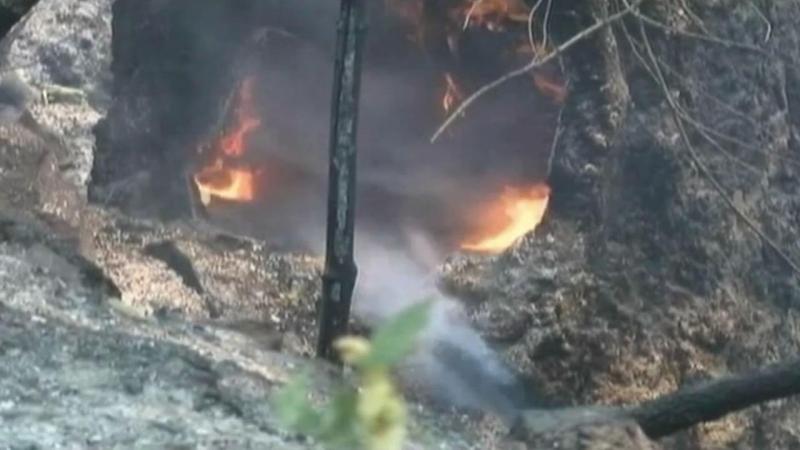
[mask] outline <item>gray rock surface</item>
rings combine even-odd
[[[319,447],[290,437],[279,429],[269,401],[276,389],[302,371],[311,374],[315,397],[324,399],[333,384],[343,382],[327,366],[299,357],[309,336],[302,336],[313,317],[302,311],[313,301],[313,292],[303,292],[303,287],[317,278],[314,264],[273,252],[252,242],[183,226],[167,226],[125,218],[109,211],[88,207],[53,164],[60,145],[21,123],[0,124],[0,333],[0,449],[171,448],[225,449],[310,449]],[[435,416],[422,406],[414,405],[409,449],[475,449],[508,448],[503,441],[504,430],[474,430],[459,417]],[[187,280],[196,269],[196,283],[224,307],[222,316],[211,320],[206,302]],[[174,254],[182,251],[194,266],[186,268]]]
[[[110,82],[111,0],[42,0],[13,28],[0,44],[0,70],[4,73],[12,72],[37,93],[28,107],[33,117],[40,124],[63,139],[63,153],[58,155],[59,163],[70,182],[84,190],[91,167],[95,142],[92,129],[108,108],[108,87]]]
[[[86,281],[85,269],[49,246],[46,238],[26,231],[29,241],[22,243],[11,228],[32,226],[5,220],[2,228],[5,239],[0,245],[0,288],[3,300],[0,304],[0,373],[0,448],[161,448],[185,444],[197,448],[302,448],[274,431],[267,399],[273,384],[286,377],[292,362],[277,355],[259,352],[248,357],[236,356],[246,344],[234,335],[181,323],[166,327],[135,320],[113,309],[100,285]]]
[[[224,324],[184,320],[176,316],[142,317],[137,310],[118,299],[115,287],[92,265],[34,219],[6,214],[0,215],[0,408],[0,448],[175,448],[300,449],[317,447],[291,438],[279,429],[269,399],[276,389],[301,370],[311,372],[316,396],[325,396],[337,379],[329,368],[289,355],[267,350],[255,336]],[[423,409],[415,408],[409,449],[437,448],[446,449],[494,448],[454,422],[434,418]]]

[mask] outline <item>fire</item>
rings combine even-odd
[[[548,204],[551,189],[546,184],[537,184],[523,188],[516,188],[507,186],[500,197],[483,209],[480,213],[484,223],[477,239],[469,240],[461,245],[462,250],[491,253],[498,253],[504,250],[528,233],[536,229],[543,217]]]
[[[213,197],[230,201],[245,202],[253,201],[256,197],[257,180],[260,172],[255,170],[224,167],[221,158],[212,166],[204,168],[196,174],[194,179],[199,191],[202,203],[208,207]]]
[[[229,133],[220,139],[220,143],[221,149],[224,155],[232,157],[241,157],[245,149],[245,140],[247,136],[261,125],[261,120],[259,119],[254,106],[254,84],[255,82],[253,78],[246,78],[242,83],[237,98],[237,103],[234,112],[236,122],[233,130]]]
[[[250,134],[261,126],[261,121],[257,113],[254,103],[254,89],[255,79],[247,78],[242,83],[237,93],[233,114],[233,125],[231,130],[217,139],[210,148],[210,157],[211,163],[199,170],[194,176],[194,181],[198,189],[202,203],[207,206],[211,203],[212,198],[238,202],[249,202],[255,200],[257,192],[258,179],[263,171],[253,167],[241,160],[246,151],[246,140]]]

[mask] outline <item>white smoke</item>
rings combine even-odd
[[[359,274],[354,296],[353,315],[368,325],[376,326],[408,307],[423,301],[432,301],[428,322],[420,337],[415,351],[400,367],[399,374],[404,383],[440,405],[494,413],[507,420],[513,420],[519,406],[521,389],[515,376],[476,331],[472,328],[461,304],[441,292],[436,286],[435,267],[444,257],[426,236],[418,232],[405,232],[405,239],[398,241],[362,232],[357,234],[356,257],[359,268]]]

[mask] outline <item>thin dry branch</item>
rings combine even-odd
[[[716,36],[701,34],[679,29],[663,23],[644,14],[637,10],[633,10],[633,15],[642,21],[667,33],[680,35],[713,43],[730,48],[736,48],[755,52],[767,56],[773,56],[770,52],[761,47],[745,43],[722,38]]]
[[[532,53],[534,54],[534,57],[538,57],[538,48],[537,48],[533,32],[533,25],[536,13],[538,9],[544,0],[538,0],[531,9],[529,13],[527,27],[529,45],[530,45]]]
[[[638,0],[628,4],[626,8],[587,28],[578,33],[558,47],[552,52],[541,58],[535,56],[529,63],[524,66],[505,74],[494,81],[487,84],[478,89],[466,99],[452,112],[441,126],[436,131],[431,138],[430,142],[434,142],[479,98],[485,94],[497,88],[512,79],[526,74],[535,69],[543,66],[553,60],[578,43],[605,27],[617,21],[631,13],[642,0]]]
[[[755,173],[760,173],[761,171],[749,163],[736,156],[720,145],[718,141],[709,135],[714,134],[718,136],[727,136],[722,133],[705,125],[696,119],[684,108],[679,104],[680,116],[709,142],[714,147],[734,162],[745,169]],[[631,35],[626,25],[622,23],[622,32],[630,47],[631,52],[654,81],[655,83],[659,84],[659,79],[654,70],[641,53],[639,49],[640,44],[635,41]],[[663,67],[668,70],[677,75],[677,71],[671,68],[665,63],[662,62]],[[741,145],[749,145],[735,138],[729,138],[735,140]]]
[[[757,168],[733,154],[722,146],[717,139],[726,141],[743,148],[753,150],[759,150],[758,143],[750,143],[724,133],[697,120],[683,106],[679,105],[681,117],[699,133],[707,142],[734,162],[747,170],[754,172],[761,172]],[[722,108],[746,122],[755,129],[764,130],[764,126],[754,121],[751,117],[728,104],[716,96],[703,89],[695,89],[694,91],[707,98]],[[624,22],[622,22],[622,32],[628,43],[633,54],[655,82],[659,83],[659,79],[650,65],[642,55],[639,49],[640,44],[634,40]],[[688,79],[660,58],[656,57],[661,67],[668,72],[687,88],[691,88]],[[775,155],[776,157],[784,160],[788,163],[800,167],[800,161],[784,155]],[[710,135],[716,136],[716,140]]]
[[[465,30],[469,27],[471,19],[473,14],[477,8],[482,2],[484,0],[474,0],[469,10],[465,16],[464,22],[461,30]]]
[[[766,28],[764,40],[764,43],[768,43],[771,38],[772,34],[772,28],[773,30],[772,24],[769,19],[759,7],[754,3],[750,1],[750,5],[765,24]]]
[[[547,6],[545,11],[545,15],[543,21],[543,39],[542,48],[545,49],[547,48],[549,39],[549,23],[551,15],[553,3],[553,0],[548,0]]]
[[[774,241],[745,213],[738,208],[731,197],[700,156],[689,138],[680,114],[680,109],[672,95],[668,84],[653,50],[644,25],[644,21],[640,20],[639,24],[643,44],[650,60],[659,84],[672,111],[678,128],[681,139],[688,152],[691,159],[726,203],[744,223],[792,269],[796,274],[800,275],[800,266],[782,250],[778,244]],[[627,5],[629,0],[623,0]]]

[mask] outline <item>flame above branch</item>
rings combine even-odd
[[[236,202],[250,202],[256,199],[259,178],[263,174],[263,170],[253,167],[241,160],[247,150],[246,141],[249,135],[261,126],[261,121],[255,108],[254,91],[255,78],[250,77],[243,80],[237,94],[233,111],[233,126],[231,130],[218,138],[211,146],[211,163],[200,169],[194,176],[194,181],[198,189],[202,203],[208,207],[213,198]]]

